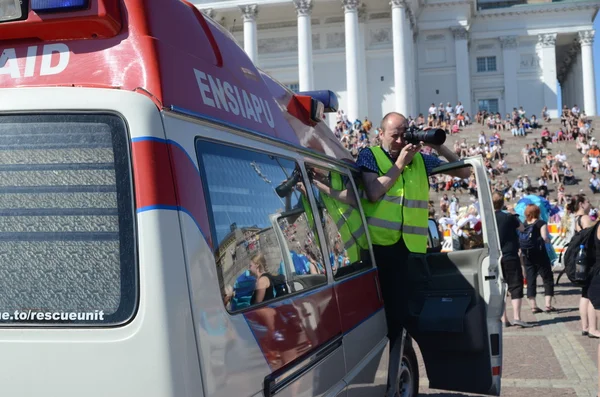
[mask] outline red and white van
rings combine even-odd
[[[333,222],[313,179],[315,172],[325,178],[341,178],[356,198],[357,170],[351,158],[322,120],[322,110],[335,111],[335,98],[329,91],[297,96],[256,68],[225,30],[188,3],[175,0],[0,0],[0,366],[0,381],[7,396],[207,396],[384,396],[387,376],[388,342],[377,269],[370,247],[364,248],[358,261],[345,256],[339,222]],[[504,306],[498,236],[485,172],[479,159],[470,159],[438,169],[470,166],[477,177],[484,244],[478,249],[440,253],[438,232],[432,221],[432,247],[427,255],[398,259],[398,266],[409,266],[413,287],[409,303],[411,311],[401,370],[402,396],[415,396],[418,391],[419,374],[413,338],[422,354],[431,388],[497,395],[501,392],[502,332],[500,319]],[[260,269],[285,281],[285,288],[263,297],[253,296]]]

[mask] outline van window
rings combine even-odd
[[[358,198],[347,176],[334,171],[307,164],[307,170],[311,178],[311,185],[319,208],[329,254],[329,262],[332,267],[334,278],[337,279],[351,275],[372,267],[372,263],[368,243],[365,226],[362,221],[358,204]]]
[[[133,315],[137,301],[134,229],[128,142],[125,124],[118,116],[106,114],[74,115],[39,114],[35,115],[0,115],[0,322],[4,325],[76,326],[83,325],[113,325],[125,322]]]
[[[306,195],[305,185],[300,173],[298,164],[291,160],[249,150],[206,141],[197,140],[200,168],[205,186],[215,244],[215,255],[222,296],[229,311],[238,311],[292,293],[309,289],[326,283],[325,267],[316,234],[314,217]]]

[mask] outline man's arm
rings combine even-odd
[[[434,149],[442,156],[448,160],[448,162],[454,162],[459,161],[459,157],[451,150],[447,147],[443,145],[429,145]],[[457,169],[445,172],[445,173],[450,175],[454,177],[458,177],[462,179],[466,179],[470,177],[470,169],[467,167],[463,168]]]
[[[354,194],[351,194],[348,188],[341,191],[333,189],[327,184],[315,178],[312,183],[318,190],[332,198],[332,199],[351,206],[357,207]]]
[[[394,184],[403,171],[406,165],[410,163],[415,154],[421,149],[421,145],[408,144],[401,150],[400,154],[395,162],[387,173],[381,176],[373,172],[362,172],[362,179],[368,200],[372,202],[377,202]]]

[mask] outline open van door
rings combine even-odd
[[[443,242],[444,236],[436,236],[437,223],[430,226],[430,246],[427,253],[411,255],[409,259],[409,307],[406,320],[406,327],[409,334],[418,344],[425,363],[430,388],[490,395],[500,395],[502,354],[502,328],[500,319],[504,308],[504,292],[500,264],[501,253],[490,189],[482,158],[466,158],[458,162],[446,164],[433,170],[434,174],[444,174],[451,170],[464,167],[471,167],[477,186],[477,199],[466,204],[477,210],[481,218],[481,225],[477,225],[475,216],[470,219],[478,226],[470,230],[467,223],[464,235],[468,237],[455,238],[452,252],[445,252],[434,246]]]

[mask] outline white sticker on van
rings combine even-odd
[[[30,77],[35,76],[37,61],[41,57],[39,76],[54,75],[61,73],[67,68],[70,57],[70,49],[66,44],[60,43],[47,44],[42,46],[42,55],[38,57],[38,46],[32,46],[28,47],[23,70],[23,74],[21,74],[21,70],[17,61],[16,48],[5,48],[0,55],[0,75],[9,75],[13,78]],[[56,62],[53,64],[53,57]]]
[[[249,120],[253,120],[262,124],[266,121],[270,127],[274,127],[274,121],[270,104],[273,101],[266,100],[246,91],[227,81],[215,77],[207,73],[194,69],[194,71],[199,88],[203,103],[208,106],[220,109],[239,117],[240,115]]]

